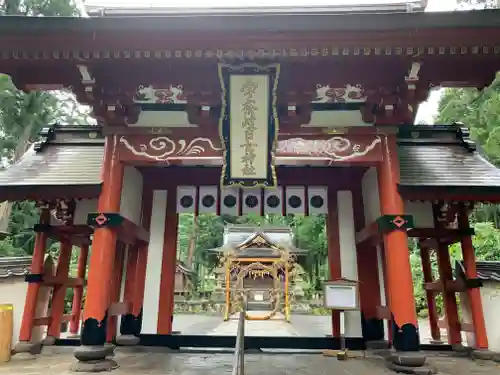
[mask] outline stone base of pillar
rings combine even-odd
[[[139,337],[138,337],[134,335],[121,335],[116,338],[116,344],[120,346],[134,346],[138,345],[140,341]]]
[[[461,344],[453,344],[452,347],[453,352],[452,356],[457,357],[470,357],[473,350],[472,348],[464,346]]]
[[[396,372],[401,373],[411,374],[428,375],[437,373],[437,371],[434,367],[426,366],[426,357],[423,353],[417,352],[393,352],[388,356],[386,358],[386,364],[389,369]]]
[[[15,345],[14,350],[14,354],[19,357],[18,358],[22,357],[26,357],[26,360],[29,356],[34,358],[34,356],[41,353],[43,348],[43,342],[33,343],[24,341],[20,341]]]
[[[388,342],[389,341],[381,340],[372,340],[366,342],[366,348],[370,350],[371,349],[373,350],[388,349],[390,346]]]
[[[497,363],[500,363],[500,354],[497,353],[493,358],[493,361]]]
[[[70,371],[75,372],[86,372],[84,373],[92,372],[90,373],[110,371],[118,368],[118,364],[114,360],[108,359],[102,359],[104,360],[84,361],[79,361],[71,366]]]
[[[430,344],[435,345],[443,345],[444,343],[444,341],[440,340],[430,340]]]
[[[71,366],[71,371],[76,372],[100,372],[113,370],[118,367],[117,363],[113,360],[106,358],[114,355],[115,345],[104,345],[102,346],[83,346],[79,347],[75,350],[74,355],[78,362]]]
[[[11,360],[15,362],[21,362],[34,360],[38,357],[28,352],[21,352],[19,353],[13,353]]]
[[[492,359],[499,355],[499,353],[485,349],[479,349],[477,350],[473,350],[471,353],[471,358],[477,360],[494,360]]]
[[[414,367],[404,366],[392,363],[393,362],[387,362],[387,367],[392,371],[399,373],[409,374],[424,375],[432,375],[437,373],[437,369],[433,367],[429,366]]]
[[[55,344],[56,338],[52,336],[46,336],[42,341],[43,345],[46,346],[53,346]]]

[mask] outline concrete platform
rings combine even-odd
[[[245,374],[250,375],[290,375],[323,375],[332,374],[355,375],[375,375],[394,374],[387,369],[383,361],[377,358],[355,358],[345,361],[339,361],[335,358],[325,357],[320,354],[289,354],[246,354],[245,359]],[[164,350],[153,352],[143,352],[144,348],[137,348],[137,352],[123,351],[117,350],[114,359],[120,366],[111,374],[122,375],[134,375],[138,374],[157,375],[216,375],[231,374],[233,355],[210,352],[203,354],[192,354],[170,353]],[[0,375],[70,375],[69,368],[76,361],[71,353],[41,354],[34,360],[15,360],[6,364],[0,364]],[[445,356],[429,353],[429,363],[437,367],[440,374],[449,375],[499,375],[500,367],[493,362],[485,363],[477,363],[468,359]]]

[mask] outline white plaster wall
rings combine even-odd
[[[362,191],[364,210],[365,220],[365,224],[369,225],[375,221],[376,219],[380,217],[380,205],[379,196],[377,175],[377,171],[375,167],[370,167],[362,178]]]
[[[141,207],[142,201],[143,179],[141,174],[134,166],[125,166],[124,171],[122,191],[121,193],[120,210],[121,215],[126,218],[139,225],[141,224]]]
[[[150,239],[148,251],[145,286],[143,308],[143,320],[141,333],[148,334],[157,334],[157,330],[159,307],[160,288],[162,268],[163,250],[167,203],[167,190],[153,190],[153,199],[150,232]]]
[[[416,228],[434,228],[434,223],[432,206],[432,202],[426,202],[404,201],[405,215],[412,215],[414,219],[414,224]]]
[[[362,178],[362,191],[365,220],[365,224],[369,225],[381,216],[378,185],[377,170],[375,167],[370,167]],[[376,249],[377,253],[377,265],[379,282],[380,290],[379,288],[380,296],[381,306],[386,306],[385,282],[384,277],[383,266],[382,247],[378,245]],[[388,320],[384,319],[384,336],[385,340],[388,340],[389,324]]]
[[[197,127],[197,125],[189,123],[187,112],[181,111],[142,111],[139,115],[137,123],[133,124],[129,124],[128,126],[133,127],[166,127],[170,128],[187,127]]]
[[[18,342],[24,306],[28,284],[25,282],[24,277],[11,277],[4,279],[0,279],[0,304],[13,304],[13,328],[12,347]]]
[[[355,233],[352,195],[351,191],[337,191],[338,211],[339,239],[340,246],[341,274],[343,278],[354,280],[358,280],[357,257],[355,238]],[[359,310],[357,311],[349,311],[344,313],[344,318],[341,324],[344,329],[344,334],[348,337],[362,337],[361,318],[361,314]]]
[[[483,286],[480,290],[487,334],[489,349],[496,352],[500,352],[500,321],[499,317],[500,307],[500,283],[496,282],[484,282]]]
[[[385,289],[385,282],[383,268],[383,261],[382,252],[383,250],[381,246],[376,246],[377,256],[377,263],[378,275],[380,291],[380,298],[381,306],[386,306],[387,304]],[[384,339],[388,341],[389,335],[389,321],[386,319],[383,320],[384,326]]]
[[[126,279],[127,275],[126,274],[128,259],[130,247],[131,246],[127,245],[124,250],[123,262],[122,273],[120,291],[119,302],[124,302],[124,296]],[[118,319],[117,320],[117,325],[118,323],[117,330],[118,334],[120,334],[119,330],[120,330],[121,323],[122,317],[124,315],[119,315]]]
[[[85,199],[77,201],[74,217],[74,225],[85,225],[87,222],[87,218],[88,214],[93,212],[97,212],[97,205],[98,199]]]
[[[312,111],[311,115],[311,119],[309,123],[301,126],[304,127],[317,127],[317,126],[333,128],[337,127],[358,126],[374,126],[371,124],[367,124],[363,121],[361,113],[359,110],[333,110],[329,111]]]

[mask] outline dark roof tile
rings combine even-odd
[[[0,279],[5,278],[17,276],[23,276],[29,273],[29,269],[31,264],[32,257],[0,257]]]
[[[477,153],[468,151],[459,145],[447,145],[425,145],[403,146],[399,147],[400,166],[401,172],[400,181],[400,185],[413,186],[491,186],[500,187],[500,170],[491,164]]]
[[[103,154],[104,150],[102,142],[98,143],[94,144],[72,145],[57,144],[48,146],[42,151],[36,152],[33,147],[14,165],[6,169],[0,175],[0,186],[18,186],[41,185],[89,185],[101,183],[100,171],[103,158]]]
[[[500,171],[476,152],[464,129],[456,125],[440,126],[415,126],[400,129],[399,139],[400,175],[400,187],[405,188],[419,188],[423,187],[434,188],[492,188],[500,192]],[[82,188],[93,187],[92,194],[97,194],[101,181],[100,173],[104,150],[104,142],[99,133],[100,129],[96,127],[56,127],[54,134],[47,136],[42,144],[38,144],[27,152],[19,162],[0,173],[0,197],[4,199],[26,199],[35,187],[54,187],[63,188],[67,186]],[[256,231],[256,227],[242,226],[228,227],[229,243],[235,244],[243,241]],[[281,228],[266,227],[258,229],[264,232],[274,241],[279,242],[291,238],[290,232]],[[13,188],[24,188],[23,193],[13,193]],[[75,190],[65,189],[70,194],[78,195]],[[54,190],[55,195],[61,192]]]
[[[482,280],[487,281],[491,281],[500,282],[500,261],[476,261],[477,277]],[[456,261],[456,268],[455,272],[461,277],[463,277],[465,270],[464,266],[463,261]]]

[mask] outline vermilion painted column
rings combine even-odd
[[[341,278],[341,258],[339,232],[337,193],[334,189],[328,188],[328,213],[326,219],[328,254],[328,262],[329,266],[330,280],[336,280]],[[340,326],[340,311],[332,311],[332,337],[340,337],[341,333]]]
[[[82,305],[83,291],[84,285],[75,287],[72,305],[72,317],[70,325],[70,332],[73,334],[77,334],[79,329],[81,314]],[[78,259],[77,272],[77,278],[85,280],[87,262],[89,249],[89,245],[82,245],[80,250],[80,254]]]
[[[461,330],[456,297],[455,292],[443,291],[443,297],[445,310],[448,329],[448,340],[449,344],[459,344],[462,342],[461,337]],[[445,285],[449,281],[453,281],[453,272],[450,260],[448,245],[444,244],[438,244],[437,255],[439,272],[440,278]]]
[[[385,254],[387,281],[390,292],[389,294],[393,328],[392,332],[393,338],[392,343],[397,351],[419,351],[419,338],[416,311],[413,290],[413,284],[406,229],[396,229],[389,232],[384,233]],[[383,159],[378,168],[378,180],[380,199],[381,215],[404,215],[404,207],[402,199],[398,191],[399,175],[399,162],[395,135],[387,135],[383,142]]]
[[[436,309],[435,292],[427,290],[426,293],[426,297],[428,309],[428,315],[431,332],[431,336],[433,340],[437,342],[441,341],[441,337],[440,330],[438,324],[438,314]],[[429,249],[420,247],[420,251],[423,274],[423,278],[425,283],[431,283],[433,280],[431,264],[430,259],[430,253]]]
[[[62,285],[56,285],[53,290],[51,305],[51,320],[48,329],[47,336],[55,338],[59,338],[60,335],[62,318],[64,313],[65,299],[67,284],[65,283]],[[69,270],[72,248],[72,244],[67,240],[62,240],[60,246],[60,254],[58,260],[56,272],[56,278],[59,280],[69,278]]]
[[[104,345],[106,338],[106,331],[107,315],[111,293],[111,280],[113,273],[113,268],[117,235],[113,229],[108,227],[101,227],[95,229],[92,245],[92,250],[90,259],[86,298],[83,316],[84,321],[81,332],[81,345],[98,347]],[[98,212],[107,213],[119,212],[124,168],[118,158],[118,137],[114,135],[106,137],[105,151],[102,174],[103,183],[101,192],[98,202]],[[76,350],[75,355],[78,359],[80,351]]]
[[[168,189],[167,198],[167,210],[165,224],[162,267],[162,273],[160,285],[161,294],[159,299],[158,334],[171,334],[173,322],[174,304],[175,278],[178,225],[178,215],[176,212],[176,188]]]
[[[41,284],[38,282],[30,282],[27,289],[23,315],[19,338],[20,343],[16,347],[16,352],[26,351],[30,348],[24,348],[31,340],[34,323],[37,302],[38,294]],[[35,236],[34,248],[30,272],[31,276],[43,277],[44,264],[47,236],[45,232],[38,232]],[[40,225],[47,225],[50,221],[50,213],[48,209],[42,209],[40,216]]]
[[[138,249],[136,245],[129,247],[127,261],[126,276],[124,288],[124,302],[128,302],[131,307],[133,305],[134,299],[135,290],[134,285],[136,281],[136,275],[138,256]]]
[[[481,349],[488,349],[488,341],[486,328],[484,319],[483,310],[480,292],[479,288],[469,288],[467,291],[470,302],[472,319],[474,327],[474,331],[476,348]],[[461,239],[461,244],[465,269],[465,275],[467,279],[476,279],[477,275],[475,253],[471,236],[466,236]],[[469,229],[469,222],[466,208],[462,204],[459,216],[459,227],[463,230]]]

